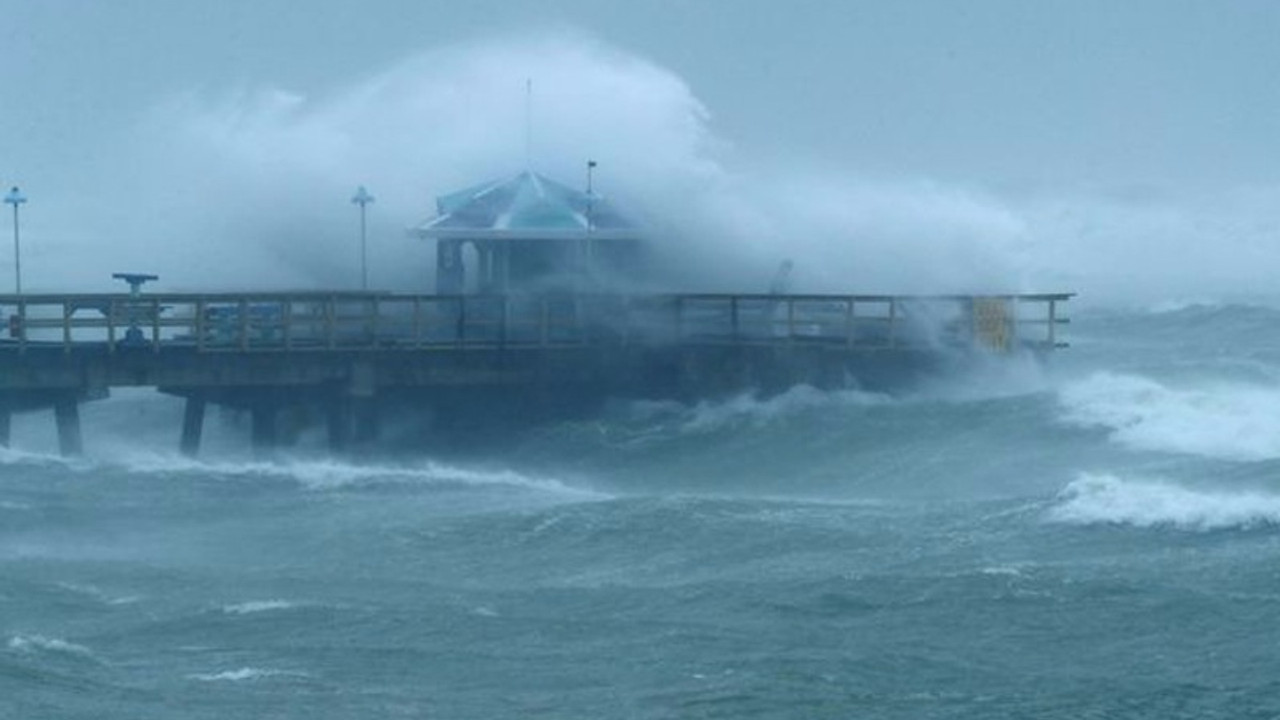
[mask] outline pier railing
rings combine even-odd
[[[0,352],[25,352],[33,348],[104,352],[181,349],[203,352],[301,352],[516,347],[563,347],[610,344],[819,344],[865,350],[980,347],[999,352],[1026,347],[1045,349],[1061,347],[1059,327],[1068,322],[1059,308],[1072,294],[949,296],[699,294],[655,295],[414,295],[308,292],[304,293],[0,295],[0,310],[8,325]]]

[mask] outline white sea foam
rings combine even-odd
[[[307,673],[248,667],[243,667],[238,669],[212,673],[201,673],[189,675],[190,679],[206,682],[234,682],[251,681],[283,676],[292,677],[307,677]]]
[[[760,427],[779,419],[813,410],[841,406],[872,406],[892,402],[888,396],[854,390],[823,391],[808,385],[797,385],[778,395],[764,399],[746,393],[723,401],[705,401],[682,410],[681,427],[683,432],[698,433],[712,432],[745,424]]]
[[[93,653],[88,647],[55,638],[50,638],[40,635],[15,635],[9,639],[7,645],[9,649],[20,652],[29,653],[47,652],[86,658],[93,658]]]
[[[1266,525],[1280,524],[1280,496],[1252,491],[1210,491],[1187,488],[1165,482],[1126,480],[1110,475],[1093,475],[1085,474],[1069,484],[1059,495],[1057,503],[1050,508],[1049,517],[1054,521],[1078,524],[1112,524],[1129,525],[1142,528],[1165,527],[1188,530],[1246,529]]]
[[[136,603],[142,599],[138,595],[119,596],[113,596],[92,585],[62,582],[57,583],[58,587],[79,595],[84,596],[105,604],[118,606]]]
[[[0,447],[0,465],[82,465],[76,461],[64,459],[58,455],[36,452],[10,447]]]
[[[1065,421],[1081,426],[1106,428],[1113,440],[1136,449],[1186,453],[1227,460],[1252,461],[1280,458],[1280,388],[1255,385],[1221,383],[1193,388],[1174,388],[1140,376],[1101,372],[1067,387],[1059,395]]]
[[[296,604],[285,600],[273,599],[271,600],[250,601],[223,606],[222,611],[227,614],[246,615],[295,608]]]
[[[163,475],[191,473],[233,479],[240,478],[291,481],[313,490],[330,490],[354,487],[399,484],[486,486],[504,486],[547,493],[587,498],[604,496],[594,491],[571,486],[554,479],[527,475],[509,470],[487,470],[467,468],[429,461],[399,465],[383,464],[358,464],[329,459],[283,459],[277,462],[224,462],[190,459],[174,454],[141,451],[118,452],[115,461],[133,473]]]

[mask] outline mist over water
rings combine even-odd
[[[406,237],[404,230],[434,214],[434,196],[530,167],[574,186],[583,185],[586,159],[598,161],[596,188],[649,228],[671,290],[763,291],[783,258],[795,261],[794,289],[819,292],[909,293],[1079,291],[1085,303],[1137,304],[1271,295],[1269,280],[1279,269],[1275,186],[1228,187],[1194,195],[1175,189],[1144,192],[1066,187],[1031,192],[964,185],[922,177],[871,175],[852,165],[838,171],[803,160],[765,165],[718,132],[714,114],[680,76],[660,64],[571,29],[476,41],[427,50],[347,85],[310,97],[262,82],[233,87],[200,87],[157,101],[123,138],[107,138],[82,190],[57,202],[58,215],[40,220],[29,280],[42,289],[109,287],[101,261],[158,272],[167,289],[200,289],[353,287],[356,282],[355,214],[347,201],[356,183],[370,186],[378,199],[371,211],[372,273],[377,288],[429,292],[433,258],[426,243]],[[526,114],[526,81],[534,88]]]

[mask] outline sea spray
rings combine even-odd
[[[1143,376],[1099,372],[1061,389],[1059,396],[1065,422],[1078,426],[1102,428],[1116,442],[1136,449],[1190,454],[1226,460],[1259,461],[1280,458],[1280,416],[1275,411],[1280,405],[1280,387],[1201,381],[1190,387],[1171,386]]]
[[[1128,525],[1140,528],[1166,527],[1174,529],[1204,531],[1230,529],[1247,529],[1280,524],[1280,495],[1245,490],[1213,489],[1192,489],[1168,482],[1143,480],[1127,480],[1111,475],[1084,474],[1062,490],[1055,505],[1050,508],[1049,517],[1055,521],[1076,524],[1105,524]]]

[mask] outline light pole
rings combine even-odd
[[[586,219],[587,221],[587,231],[590,232],[593,227],[593,206],[594,202],[593,185],[593,172],[597,165],[597,162],[593,160],[588,160],[587,165],[587,181],[586,185],[587,205]]]
[[[13,209],[13,229],[15,264],[15,291],[19,296],[22,292],[21,277],[20,254],[19,211],[19,206],[27,202],[27,198],[21,193],[18,187],[14,186],[4,198],[5,203],[12,205]]]
[[[375,201],[375,197],[368,193],[365,187],[361,184],[350,202],[360,206],[360,223],[362,290],[368,291],[367,254],[366,206]]]
[[[592,235],[594,224],[594,207],[593,174],[598,162],[588,159],[586,169],[586,237],[583,243],[583,270],[586,277],[590,278],[594,273],[594,249],[592,245]]]

